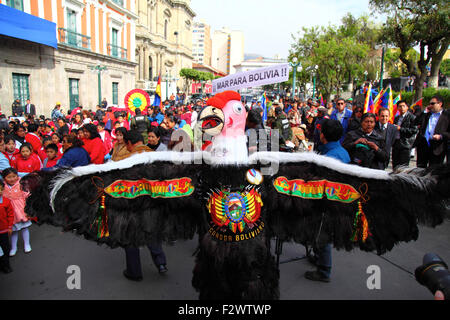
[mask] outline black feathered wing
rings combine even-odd
[[[357,246],[364,250],[377,250],[379,254],[392,249],[398,242],[416,240],[418,236],[418,222],[433,227],[443,222],[446,209],[445,202],[450,196],[450,171],[448,166],[425,170],[416,168],[408,173],[392,174],[383,171],[367,169],[351,165],[345,165],[334,159],[313,154],[303,154],[301,155],[283,155],[279,157],[285,160],[279,164],[278,172],[265,179],[266,192],[267,218],[271,236],[277,236],[286,241],[293,241],[304,244],[331,243],[337,248],[349,250]],[[340,197],[346,200],[346,191],[352,189],[360,195],[350,202],[336,200],[336,195],[342,185]],[[361,220],[357,216],[360,207],[366,219],[369,235],[367,239],[363,239]],[[311,182],[325,181],[324,186],[332,188],[328,196],[326,190],[320,195],[320,188],[311,188]],[[290,188],[281,189],[279,184],[285,180],[284,188],[290,183]],[[313,199],[314,193],[319,198]],[[329,195],[334,193],[334,197]]]
[[[66,231],[73,231],[89,240],[93,240],[114,247],[143,246],[156,239],[164,240],[171,239],[191,239],[204,222],[204,217],[201,213],[198,192],[198,179],[202,165],[188,164],[190,165],[176,164],[170,161],[158,161],[157,155],[152,155],[152,162],[114,169],[107,169],[108,165],[90,166],[88,170],[77,168],[70,170],[61,170],[53,173],[41,172],[23,178],[22,185],[33,185],[31,194],[27,200],[26,211],[28,215],[37,217],[39,223],[47,223],[62,227]],[[153,188],[153,192],[164,192],[161,182],[181,181],[190,185],[191,190],[185,186],[176,197],[165,197],[160,194],[142,195],[131,198],[113,196],[104,190],[113,190],[107,186],[119,184],[123,181],[133,181],[137,189],[142,187],[142,183],[147,183],[146,189]],[[105,211],[101,208],[103,195]],[[106,222],[107,229],[102,229]],[[152,186],[152,181],[157,184]],[[135,182],[140,181],[140,185]]]

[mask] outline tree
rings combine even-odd
[[[335,90],[338,95],[341,88],[344,83],[353,83],[355,78],[363,79],[365,71],[369,69],[374,77],[373,70],[370,66],[369,54],[376,42],[376,29],[372,26],[367,17],[354,18],[350,13],[344,17],[342,26],[338,27],[333,26],[321,27],[304,28],[298,38],[293,36],[294,42],[292,45],[290,53],[290,61],[294,56],[301,62],[302,70],[299,75],[300,86],[304,85],[312,81],[312,73],[316,64],[319,67],[316,78],[316,85],[318,90],[328,100]]]
[[[397,78],[403,76],[409,76],[409,73],[405,64],[403,64],[399,58],[400,54],[400,49],[387,49],[385,54],[385,58],[384,62],[387,70],[391,78]],[[415,61],[416,64],[419,59],[419,55],[415,49],[411,49],[406,53],[408,60]]]
[[[442,61],[441,66],[441,73],[446,76],[449,77],[450,75],[450,59],[446,59]]]
[[[180,76],[185,79],[185,92],[189,92],[188,90],[191,86],[193,81],[199,82],[201,81],[205,81],[203,82],[209,81],[215,79],[214,75],[212,73],[204,72],[193,69],[184,68],[180,70]],[[203,84],[202,86],[202,93],[203,91]]]
[[[387,20],[383,27],[382,31],[381,42],[396,47],[400,49],[399,59],[405,64],[410,75],[415,76],[415,102],[422,97],[423,89],[423,85],[428,74],[427,66],[432,60],[431,73],[431,85],[437,87],[437,73],[444,54],[450,43],[450,6],[447,0],[370,0],[370,4],[374,10],[388,15]],[[419,47],[419,59],[417,62],[407,55],[410,50],[417,46]]]

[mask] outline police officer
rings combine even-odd
[[[20,102],[20,99],[17,99],[13,102],[12,107],[12,116],[17,117],[22,117],[24,111],[22,106]]]
[[[280,147],[286,147],[286,143],[292,140],[293,135],[292,132],[289,121],[286,116],[283,112],[281,106],[280,108],[279,106],[275,108],[275,115],[276,119],[273,125],[273,129],[277,129],[279,131],[280,139]]]
[[[145,116],[141,114],[141,110],[137,107],[135,110],[136,115],[131,119],[130,128],[132,130],[137,130],[143,136],[144,140],[144,144],[145,146],[148,142],[148,129],[149,131],[151,125],[149,119]]]

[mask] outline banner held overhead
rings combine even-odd
[[[220,78],[212,81],[213,93],[214,94],[229,90],[236,90],[244,88],[255,87],[270,84],[278,83],[287,81],[289,78],[289,64],[279,64],[250,71],[230,75],[226,77]]]

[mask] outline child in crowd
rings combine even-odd
[[[58,154],[58,146],[52,142],[45,147],[47,158],[44,160],[43,165],[44,168],[49,168],[55,166],[60,158]]]
[[[41,161],[43,162],[47,157],[47,156],[46,152],[45,147],[52,143],[54,143],[53,142],[50,136],[45,136],[42,141],[42,146],[38,151],[38,155]]]
[[[61,154],[61,156],[63,152],[62,145],[61,141],[62,139],[61,135],[58,133],[53,133],[51,136],[52,143],[56,145],[57,145],[58,149],[58,154]]]
[[[117,130],[121,126],[119,121],[115,121],[114,124],[113,129],[111,133],[111,136],[113,140],[113,143],[115,143],[117,139],[116,136],[116,128]]]
[[[105,131],[105,124],[101,122],[100,121],[97,125],[98,132],[102,140],[106,150],[107,154],[109,154],[113,147],[113,140],[110,134],[106,129]]]
[[[12,167],[16,169],[19,173],[30,173],[34,171],[40,170],[42,168],[42,164],[39,158],[36,154],[33,154],[33,150],[31,144],[26,142],[21,145],[20,150],[20,155],[18,155],[12,163]]]
[[[12,230],[14,222],[14,211],[11,202],[7,198],[3,196],[4,187],[5,187],[3,180],[0,180],[0,271],[6,273],[10,273],[12,270],[9,263],[9,258],[10,246],[9,237],[12,233]]]
[[[16,158],[20,153],[19,149],[17,147],[16,149],[16,144],[15,139],[11,136],[6,136],[4,140],[5,144],[5,150],[4,154],[8,159],[10,163],[11,164]]]
[[[17,170],[13,168],[4,169],[1,174],[5,183],[5,187],[3,193],[3,197],[11,201],[14,213],[14,219],[12,228],[10,256],[14,256],[17,251],[17,244],[20,230],[24,243],[24,249],[25,253],[31,252],[30,238],[28,229],[31,224],[31,222],[24,211],[26,200],[29,194],[29,193],[22,190],[20,184],[20,179]]]

